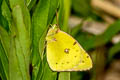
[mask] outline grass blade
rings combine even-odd
[[[5,53],[8,59],[9,50],[10,48],[9,44],[10,46],[10,38],[6,30],[0,26],[0,39],[5,51]]]
[[[23,79],[28,80],[30,80],[29,70],[30,58],[30,51],[31,53],[30,47],[31,45],[29,32],[26,28],[25,22],[23,21],[25,21],[23,16],[21,7],[18,5],[17,6],[13,8],[13,13],[12,11],[13,15],[13,18],[16,25],[15,25],[17,30],[16,31],[15,45],[16,47],[16,53],[19,64],[19,68],[21,69],[21,73],[23,77]]]
[[[0,73],[3,80],[8,80],[8,59],[6,55],[3,47],[1,41],[0,42]]]
[[[110,48],[108,54],[109,52],[108,56],[109,54],[108,58],[108,61],[111,61],[115,54],[117,54],[120,50],[120,42],[116,44]]]

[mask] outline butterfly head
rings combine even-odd
[[[50,29],[48,31],[46,38],[47,41],[53,40],[54,42],[55,38],[54,40],[54,35],[58,33],[59,29],[58,25],[57,24],[53,24],[55,25],[52,25]]]

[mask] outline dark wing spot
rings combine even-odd
[[[84,61],[81,62],[84,63]]]
[[[69,64],[69,62],[66,63]]]
[[[73,56],[76,58],[78,56]]]
[[[89,58],[89,56],[86,57]]]
[[[62,64],[64,64],[63,62]]]
[[[56,64],[58,64],[57,62]]]
[[[75,45],[77,42],[76,41],[72,44]]]
[[[77,53],[79,50],[76,50]]]
[[[68,54],[70,49],[66,48],[65,50],[64,48],[64,52]]]

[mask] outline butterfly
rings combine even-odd
[[[46,48],[47,52],[46,50],[47,54],[47,60],[50,68],[54,71],[77,71],[90,70],[88,69],[92,68],[92,61],[90,57],[77,41],[71,36],[68,34],[60,30],[57,25],[53,25],[48,31],[46,38],[47,44]]]

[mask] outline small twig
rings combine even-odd
[[[103,19],[104,20],[108,23],[111,24],[116,20],[110,16],[106,14],[102,14],[101,16]]]
[[[113,23],[115,20],[113,17],[104,12],[98,11],[96,11],[97,15],[101,16],[102,19],[109,24]]]
[[[112,15],[113,16],[118,17],[116,18],[120,18],[120,8],[119,8],[115,6],[111,3],[107,1],[97,0],[92,0],[91,3],[93,7],[94,8],[98,8],[104,11],[105,12],[106,12]]]

